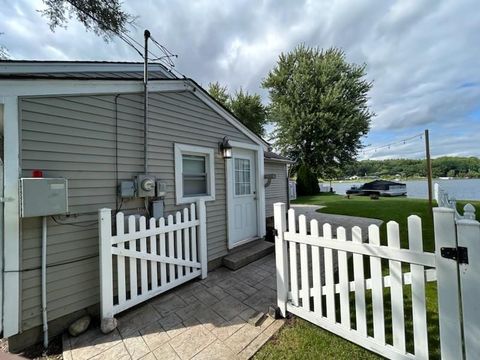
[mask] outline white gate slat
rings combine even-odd
[[[177,229],[175,238],[176,244],[176,257],[180,259],[184,259],[183,255],[182,236],[182,230],[178,230]],[[184,267],[180,266],[177,266],[177,274],[178,278],[182,277],[184,274]],[[177,210],[176,215],[176,224],[178,224],[182,223],[182,219],[181,212]]]
[[[194,228],[191,228],[191,245],[192,259],[190,259],[194,262],[197,262],[197,231],[196,227],[192,227]],[[196,206],[193,202],[190,206],[190,217],[191,221],[196,220]]]
[[[147,260],[140,260],[140,268],[141,286],[141,290],[142,294],[147,292],[148,290],[148,281],[147,264]],[[140,252],[145,254],[146,252],[147,254],[147,246],[146,239],[147,238],[144,237],[140,238]],[[140,231],[145,233],[146,229],[146,218],[143,216],[141,216],[139,221],[140,225]]]
[[[295,243],[291,242],[289,244],[290,266],[290,277],[291,285],[292,303],[296,306],[300,305],[299,304],[298,277],[297,266],[297,248]],[[288,209],[288,220],[289,226],[288,233],[296,233],[296,226],[295,211],[292,209]]]
[[[151,269],[151,289],[154,289],[158,287],[158,262],[154,261],[150,261]],[[157,252],[157,239],[156,235],[152,235],[151,237],[150,235],[150,253],[154,255],[158,255]],[[156,227],[156,219],[154,218],[150,218],[149,223],[149,229],[155,229]]]
[[[125,264],[125,257],[118,255],[117,258],[117,276],[118,298],[118,303],[121,304],[125,303],[126,299],[126,287]],[[116,214],[116,230],[117,234],[123,234],[125,229],[124,224],[124,214],[120,212]],[[117,248],[124,249],[124,243],[120,243],[122,244],[117,244]]]
[[[334,324],[336,319],[335,308],[335,291],[334,274],[333,253],[332,249],[325,248],[324,251],[325,280],[326,290],[326,304],[327,318]],[[330,224],[326,223],[323,226],[323,237],[327,239],[332,239],[332,229]]]
[[[465,341],[465,352],[467,360],[474,359],[478,357],[480,353],[480,344],[479,340],[480,332],[480,244],[480,223],[475,220],[475,209],[471,204],[467,204],[464,209],[465,216],[469,212],[471,216],[457,221],[458,246],[468,248],[468,264],[460,264],[460,275],[462,298],[463,321]]]
[[[340,242],[335,239],[328,239],[321,237],[314,239],[311,237],[302,238],[299,234],[293,234],[287,231],[284,236],[285,240],[290,242],[303,243],[310,245],[318,246],[326,248],[339,250],[376,257],[421,265],[429,267],[436,267],[436,258],[435,254],[428,252],[419,253],[408,249],[394,249],[387,246],[376,246],[362,243],[344,242]]]
[[[363,255],[359,254],[354,254],[353,257],[354,274],[355,290],[355,298],[356,320],[356,328],[359,333],[363,336],[367,336],[366,302],[364,264]],[[362,231],[360,227],[356,226],[352,228],[352,241],[355,243],[362,243]]]
[[[314,311],[318,316],[322,316],[322,292],[321,273],[320,252],[320,248],[317,246],[311,246],[312,264],[312,275],[313,287],[312,291],[313,295],[313,301]],[[310,223],[311,236],[318,237],[319,235],[318,221],[314,218]]]
[[[424,267],[420,265],[416,265],[410,264],[411,276],[412,308],[414,340],[414,353],[417,359],[428,359],[429,355],[428,350],[428,341],[427,318],[425,288],[425,276]],[[413,250],[421,252],[423,249],[422,226],[420,217],[413,215],[408,217],[408,232],[409,248]]]
[[[138,287],[137,282],[137,258],[130,258],[129,261],[130,285],[130,300],[137,296]],[[131,214],[128,218],[128,233],[135,232],[136,228],[136,218]],[[137,251],[136,246],[137,242],[135,238],[134,240],[129,241],[129,250],[133,251]]]
[[[384,310],[384,299],[383,295],[384,283],[384,277],[382,271],[382,266],[381,259],[376,257],[370,257],[371,286],[372,296],[373,322],[374,337],[380,344],[385,344],[385,333]],[[380,235],[378,226],[373,224],[368,227],[369,239],[369,243],[375,245],[380,245]]]
[[[403,277],[402,274],[401,262],[397,261],[389,260],[389,267],[391,283],[391,302],[392,322],[393,342],[393,346],[401,351],[405,351],[405,330],[404,307]],[[387,222],[387,240],[389,247],[396,248],[396,249],[400,248],[399,225],[393,221]]]
[[[160,256],[165,257],[166,257],[166,244],[165,233],[161,232],[159,236],[159,252]],[[167,282],[167,268],[166,264],[162,262],[161,264],[160,262],[160,286],[164,286]],[[159,228],[161,228],[165,227],[165,218],[161,217],[159,220]]]
[[[338,259],[339,281],[340,305],[340,315],[341,323],[344,327],[349,329],[351,328],[350,311],[349,287],[348,268],[348,262],[347,253],[344,251],[338,251]],[[346,230],[342,227],[337,227],[337,239],[340,241],[346,241]]]
[[[184,250],[185,248],[184,256],[185,254],[184,259],[191,261],[190,244],[189,232],[189,228],[185,228],[183,231],[183,237],[182,241],[184,242]],[[188,208],[184,208],[183,213],[183,217],[185,222],[189,221],[189,213]],[[185,270],[185,274],[190,274],[192,270],[192,268],[190,267],[186,267]]]
[[[174,232],[169,230],[168,235],[168,257],[174,257],[175,255],[174,242]],[[169,280],[167,281],[172,282],[175,278],[175,265],[171,264],[169,264]],[[174,219],[172,215],[170,213],[167,218],[167,225],[171,225],[174,223]]]
[[[302,305],[306,310],[310,310],[310,293],[309,274],[308,270],[309,265],[308,258],[308,248],[306,244],[300,244],[300,256],[301,278],[301,287],[302,301]],[[306,218],[303,214],[299,216],[299,231],[300,235],[307,236],[307,231]]]

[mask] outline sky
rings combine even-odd
[[[406,158],[420,158],[424,156],[423,138],[401,141],[430,129],[432,157],[448,155],[457,156],[480,156],[480,2],[476,0],[407,0],[399,1],[377,0],[228,0],[160,0],[142,1],[126,0],[123,4],[124,10],[138,17],[136,28],[132,28],[129,35],[143,43],[143,29],[148,28],[154,38],[179,57],[175,60],[175,69],[206,87],[208,83],[218,81],[228,87],[232,92],[241,88],[260,94],[264,102],[268,103],[268,92],[260,87],[262,80],[275,65],[280,53],[290,51],[301,43],[322,48],[337,47],[343,49],[349,62],[366,65],[367,79],[374,82],[368,105],[376,114],[372,121],[370,134],[362,141],[367,148],[360,152],[359,159]],[[119,39],[107,44],[92,32],[86,32],[83,25],[72,19],[66,29],[60,28],[51,33],[45,18],[37,11],[44,8],[42,0],[0,0],[0,44],[7,47],[13,59],[142,61],[141,56]]]

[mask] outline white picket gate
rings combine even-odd
[[[102,323],[113,319],[114,315],[199,276],[205,278],[207,274],[206,210],[204,201],[200,201],[196,204],[192,204],[181,212],[160,219],[150,218],[147,226],[146,218],[142,216],[138,218],[133,215],[127,216],[120,212],[116,214],[116,232],[112,233],[112,217],[110,209],[99,209],[100,241],[100,263],[101,315]]]
[[[276,235],[277,302],[283,316],[290,312],[383,356],[393,359],[429,359],[427,314],[425,284],[430,281],[437,281],[441,348],[442,359],[462,359],[465,353],[467,359],[475,359],[480,352],[480,344],[474,341],[480,336],[480,267],[476,262],[480,262],[480,223],[471,219],[455,220],[454,209],[436,208],[434,214],[437,252],[433,253],[423,251],[421,218],[412,215],[408,219],[408,249],[401,248],[399,225],[395,222],[387,223],[387,246],[381,244],[379,227],[371,224],[368,229],[368,243],[363,242],[360,227],[352,227],[350,236],[343,227],[338,227],[334,238],[330,224],[324,224],[320,237],[318,221],[312,220],[308,229],[305,215],[298,216],[298,230],[294,209],[288,210],[288,227],[285,204],[276,203],[274,209]],[[404,285],[410,285],[414,348],[412,353],[407,350]],[[457,262],[461,249],[457,248],[457,236],[459,247],[468,246],[469,264],[461,264]],[[385,308],[384,288],[390,288],[390,309]],[[386,330],[386,312],[391,315],[391,331]],[[353,256],[353,275],[349,274],[349,256]],[[364,261],[368,261],[370,277],[366,279]],[[367,299],[371,299],[372,311],[368,311]],[[456,259],[448,258],[448,254],[457,254]],[[382,260],[389,265],[382,267]],[[369,320],[374,324],[369,329]],[[464,338],[465,349],[461,347]],[[384,268],[389,270],[385,276]]]

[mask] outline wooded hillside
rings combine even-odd
[[[358,177],[369,176],[384,176],[418,177],[422,177],[426,176],[426,160],[398,159],[389,159],[387,160],[367,160],[359,161],[346,168],[343,172],[343,177],[360,176]],[[480,177],[480,158],[474,157],[441,157],[432,160],[432,171],[434,177]]]

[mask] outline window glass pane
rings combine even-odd
[[[192,177],[184,176],[183,184],[183,188],[184,196],[207,195],[207,185],[206,176],[196,176]]]
[[[250,159],[239,159],[235,158],[234,160],[235,190],[235,195],[246,195],[251,194],[251,182]]]
[[[205,174],[205,165],[206,159],[204,156],[184,155],[183,156],[183,173],[186,174]]]

